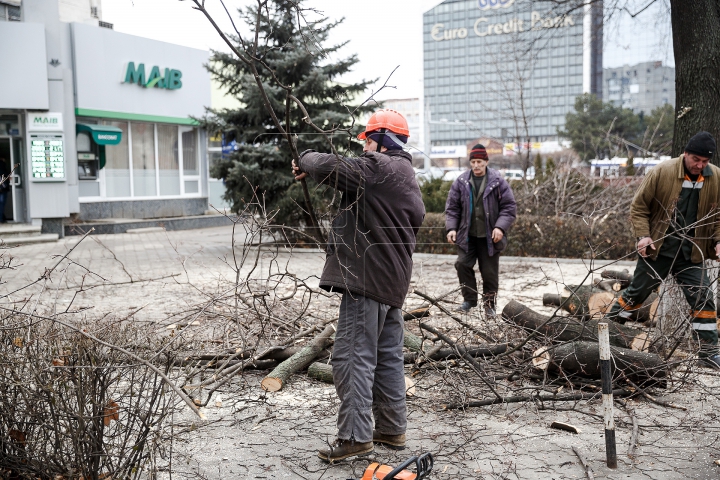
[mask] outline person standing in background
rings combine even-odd
[[[447,241],[457,245],[458,257],[455,265],[458,275],[464,301],[458,310],[465,312],[478,305],[478,291],[474,268],[475,263],[478,263],[483,283],[483,304],[486,316],[495,316],[496,300],[499,283],[499,255],[507,245],[507,234],[516,218],[516,202],[510,186],[497,170],[488,168],[489,159],[485,147],[478,143],[472,149],[469,156],[471,169],[458,177],[453,183],[449,192],[445,210]]]
[[[0,157],[0,223],[6,223],[7,221],[4,212],[8,195],[10,191],[11,173],[11,169],[8,160],[3,157]]]

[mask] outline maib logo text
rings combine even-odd
[[[180,70],[165,68],[163,74],[158,66],[153,66],[147,76],[144,63],[141,63],[136,67],[134,62],[129,62],[127,66],[123,83],[134,83],[145,88],[158,88],[172,90],[176,90],[182,88],[182,73]]]
[[[515,0],[478,0],[478,7],[480,10],[495,9],[502,8],[506,8],[512,5]]]

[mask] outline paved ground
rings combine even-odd
[[[717,376],[702,375],[693,389],[658,397],[686,407],[688,411],[664,408],[641,400],[629,400],[626,407],[617,410],[619,467],[615,472],[604,467],[604,443],[601,405],[597,400],[569,405],[512,404],[459,411],[443,411],[438,408],[449,388],[475,393],[477,378],[465,372],[465,383],[444,370],[430,370],[417,375],[417,395],[409,399],[409,449],[399,455],[380,447],[371,458],[394,464],[413,452],[430,451],[437,457],[433,478],[538,479],[585,478],[585,473],[571,448],[575,444],[590,462],[596,478],[701,479],[720,478],[720,467],[713,462],[720,458],[719,385]],[[115,315],[118,319],[130,316],[138,321],[166,321],[174,313],[205,300],[234,280],[231,227],[198,230],[86,237],[78,246],[79,237],[66,238],[57,243],[22,246],[10,250],[17,268],[3,271],[0,292],[10,302],[38,302],[37,309],[59,312],[83,310],[89,316]],[[359,478],[369,459],[331,466],[324,465],[314,455],[325,439],[333,439],[337,400],[333,387],[296,376],[285,390],[267,395],[258,387],[263,372],[247,372],[205,409],[209,422],[202,426],[189,414],[176,418],[178,435],[174,447],[173,478],[277,478],[338,479]],[[561,290],[564,284],[580,283],[588,274],[588,266],[580,262],[563,262],[502,258],[499,308],[513,298],[542,311],[541,294]],[[457,283],[451,256],[416,255],[413,286],[432,295],[453,289]],[[272,266],[265,256],[258,260],[257,276],[269,268],[285,268],[316,286],[324,255],[307,249],[290,256],[282,254]],[[634,459],[626,455],[631,429],[631,415],[635,415],[640,426],[639,445]],[[71,267],[65,263],[47,280],[42,280],[27,288],[18,289],[36,280],[70,250]],[[581,426],[580,435],[550,429],[548,425],[556,419]],[[321,297],[315,303],[322,311],[333,311],[338,299]],[[409,305],[419,304],[422,300],[409,296]],[[481,322],[476,313],[469,321]],[[84,281],[85,290],[76,293]],[[250,268],[246,261],[243,274]]]

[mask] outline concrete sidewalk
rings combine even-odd
[[[534,403],[499,405],[462,411],[439,411],[438,406],[449,398],[480,391],[481,383],[468,369],[456,368],[451,371],[426,369],[416,376],[418,394],[409,401],[409,449],[400,453],[378,447],[371,457],[329,467],[316,458],[316,450],[334,437],[337,400],[333,386],[309,380],[303,375],[295,375],[286,389],[272,394],[261,391],[259,384],[265,372],[248,371],[238,376],[234,387],[219,392],[205,411],[209,421],[202,427],[190,413],[175,417],[177,431],[187,432],[175,439],[173,478],[243,479],[250,478],[358,479],[371,459],[395,465],[411,455],[431,450],[437,459],[432,479],[585,479],[585,474],[571,448],[576,444],[591,464],[597,478],[624,479],[720,479],[720,467],[712,462],[720,458],[719,430],[720,384],[718,376],[701,375],[693,391],[656,391],[659,398],[689,408],[685,411],[664,408],[642,400],[629,400],[627,410],[616,413],[620,467],[615,471],[605,468],[601,401],[541,405]],[[235,284],[234,257],[241,253],[241,241],[233,251],[231,226],[170,232],[152,230],[134,234],[101,235],[66,238],[55,244],[36,244],[2,250],[14,257],[12,270],[0,270],[0,295],[13,294],[0,299],[0,303],[38,302],[38,308],[56,312],[89,308],[83,315],[162,322]],[[565,284],[589,283],[600,270],[591,274],[583,261],[502,258],[499,310],[513,298],[541,312],[552,312],[542,306],[542,293],[562,291]],[[318,250],[296,250],[292,255],[281,249],[276,256],[263,249],[253,278],[262,279],[269,271],[287,270],[316,287],[326,255]],[[458,287],[453,255],[416,255],[411,287],[436,296]],[[625,456],[631,432],[630,417],[624,412],[633,411],[642,428],[635,458]],[[583,427],[579,435],[548,429],[554,419]],[[25,289],[72,248],[69,258],[48,278]],[[313,297],[313,307],[328,312],[336,308],[337,298]],[[484,322],[476,308],[467,319],[472,322]],[[408,295],[408,306],[424,303],[418,296]],[[450,375],[459,376],[464,383],[447,383]],[[251,257],[240,273],[245,275],[256,257]],[[436,314],[429,321],[449,321]],[[165,470],[158,478],[170,478]]]

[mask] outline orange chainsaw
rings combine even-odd
[[[433,459],[430,452],[421,455],[412,457],[395,468],[387,465],[381,465],[376,462],[371,463],[365,471],[363,477],[359,480],[420,480],[426,477],[433,468]],[[414,463],[416,472],[414,473],[405,469]]]

